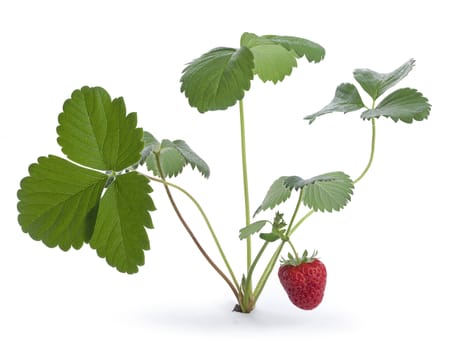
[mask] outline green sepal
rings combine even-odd
[[[18,205],[19,214],[18,219],[23,231],[27,233],[35,240],[41,241],[49,247],[59,246],[62,250],[67,251],[72,247],[76,249],[81,248],[84,242],[88,242],[92,235],[98,210],[100,197],[108,179],[107,175],[78,166],[66,160],[56,156],[51,155],[47,157],[39,157],[38,162],[29,167],[29,176],[21,180],[20,189],[17,195],[19,200]]]

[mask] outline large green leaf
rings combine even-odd
[[[134,273],[138,271],[138,267],[144,265],[144,250],[149,250],[149,242],[145,227],[149,228],[153,227],[149,212],[155,209],[153,202],[149,195],[152,190],[148,184],[148,180],[143,176],[135,172],[131,172],[126,174],[117,176],[115,180],[108,188],[102,197],[93,235],[90,241],[91,247],[97,250],[99,256],[106,259],[107,263],[121,272]]]
[[[287,177],[283,176],[274,181],[270,187],[262,203],[255,212],[254,216],[258,214],[262,210],[272,209],[278,205],[286,201],[290,197],[291,193],[291,189],[287,188],[285,184],[285,181]]]
[[[246,46],[251,50],[254,56],[254,71],[264,82],[269,81],[276,83],[292,73],[292,69],[297,66],[297,58],[304,56],[310,61],[318,62],[324,58],[325,51],[321,46],[305,39],[289,36],[282,36],[272,35],[258,36],[252,33],[245,32],[241,37],[240,42],[242,47]]]
[[[95,222],[100,197],[108,177],[104,174],[80,167],[56,156],[40,157],[37,163],[30,166],[29,170],[30,176],[23,179],[18,194],[19,201],[18,206],[19,214],[18,219],[23,231],[29,233],[32,238],[41,241],[49,247],[59,246],[64,251],[74,248],[79,249],[84,242],[88,242],[92,234]]]
[[[287,177],[284,182],[284,185],[290,189],[303,190],[302,197],[303,203],[316,211],[325,211],[332,212],[333,210],[337,211],[343,208],[351,198],[351,195],[354,187],[353,182],[349,176],[342,172],[331,172],[308,179],[303,179],[297,176]]]
[[[347,83],[343,83],[337,87],[334,98],[329,104],[319,111],[307,116],[303,119],[309,120],[310,124],[319,116],[330,113],[337,112],[343,112],[345,113],[361,109],[365,106],[357,89],[353,84]]]
[[[206,53],[193,61],[183,70],[183,74],[181,78],[181,92],[184,92],[189,101],[190,106],[197,108],[202,113],[207,111],[216,110],[224,110],[233,105],[244,97],[244,92],[250,89],[250,83],[253,78],[254,61],[252,52],[246,47],[241,47],[240,49],[226,48],[216,48]]]
[[[400,120],[407,123],[411,123],[414,121],[420,121],[426,119],[430,113],[431,107],[426,98],[421,93],[414,89],[408,88],[404,88],[395,91],[387,96],[373,109],[368,110],[362,113],[362,118],[366,119],[375,118],[382,116],[389,117],[396,122]]]
[[[388,73],[378,73],[369,69],[356,69],[354,72],[354,77],[366,92],[371,96],[374,101],[386,91],[393,86],[403,79],[412,69],[415,63],[415,60],[411,59],[392,72]]]
[[[139,161],[143,147],[142,139],[143,135],[142,129],[136,127],[138,118],[134,112],[126,116],[126,107],[122,98],[117,98],[112,101],[108,93],[100,87],[85,87],[75,90],[70,98],[64,103],[63,112],[59,115],[58,140],[63,152],[72,160],[85,166],[101,170],[107,170],[120,171],[134,164]]]

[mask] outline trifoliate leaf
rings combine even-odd
[[[365,106],[357,89],[353,84],[347,83],[343,83],[337,87],[334,98],[329,104],[319,111],[304,118],[305,119],[310,121],[310,124],[319,116],[330,113],[337,112],[343,112],[345,113],[361,109]]]
[[[291,193],[291,188],[286,187],[285,183],[286,177],[280,177],[279,179],[275,180],[269,189],[262,203],[256,211],[254,216],[258,214],[262,210],[272,209],[276,206],[286,201],[290,197]]]
[[[240,49],[226,48],[216,48],[206,53],[193,61],[183,70],[183,74],[181,78],[181,92],[184,92],[191,106],[197,108],[202,113],[213,110],[224,110],[233,105],[244,97],[244,92],[250,89],[250,83],[253,78],[254,61],[252,52],[246,47],[241,47]]]
[[[325,51],[321,46],[305,39],[295,37],[270,35],[258,36],[252,33],[243,33],[240,40],[241,46],[250,48],[254,56],[254,71],[264,82],[269,81],[276,83],[292,73],[292,69],[297,66],[297,58],[304,56],[310,61],[318,62],[324,58]]]
[[[400,120],[406,123],[411,123],[414,121],[420,121],[427,118],[431,110],[431,106],[426,98],[421,93],[414,89],[404,88],[395,91],[387,96],[373,109],[368,110],[362,113],[361,117],[365,119],[376,118],[382,116],[389,117],[396,122]]]
[[[210,175],[210,171],[209,167],[205,161],[200,157],[189,147],[185,141],[181,140],[177,140],[173,141],[174,146],[175,144],[176,149],[184,158],[186,163],[190,165],[195,170],[195,166],[199,172],[207,179]]]
[[[265,220],[261,220],[252,223],[245,227],[239,230],[240,234],[239,237],[240,239],[244,239],[250,236],[255,233],[259,232],[269,221]]]
[[[138,272],[138,267],[144,265],[144,250],[149,250],[149,240],[145,228],[153,228],[149,211],[156,210],[149,194],[152,190],[148,184],[148,179],[134,171],[116,177],[115,181],[108,187],[101,200],[93,235],[90,241],[91,247],[95,249],[100,257],[105,258],[109,265],[115,267],[121,272],[132,274]]]
[[[308,179],[303,179],[297,176],[286,177],[284,183],[287,188],[297,190],[302,189],[302,199],[304,204],[316,211],[326,211],[331,212],[334,210],[338,211],[344,207],[351,198],[351,195],[354,187],[353,182],[349,176],[342,172],[331,172]]]
[[[93,232],[100,197],[108,177],[101,173],[80,167],[61,158],[52,155],[48,157],[40,157],[37,164],[32,164],[29,169],[30,176],[23,179],[18,194],[19,201],[18,206],[19,213],[18,220],[24,232],[29,233],[32,238],[41,241],[49,247],[59,246],[62,250],[67,251],[72,247],[79,250],[84,242],[88,242]]]
[[[362,87],[371,97],[374,101],[386,91],[407,76],[412,69],[415,63],[415,59],[411,59],[405,63],[401,66],[392,72],[384,74],[382,73],[378,73],[369,69],[356,69],[354,72],[354,77]]]
[[[120,171],[138,162],[143,148],[142,138],[143,134],[142,129],[136,128],[137,122],[137,117],[135,113],[126,114],[125,104],[122,98],[117,98],[112,101],[108,93],[100,87],[85,87],[75,90],[70,99],[64,102],[63,112],[59,115],[58,140],[63,152],[70,159],[85,166],[101,170],[107,170]]]

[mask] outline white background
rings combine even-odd
[[[2,221],[0,240],[0,349],[123,349],[174,348],[181,345],[210,349],[225,345],[229,348],[274,346],[326,349],[395,349],[414,348],[459,349],[459,316],[458,201],[459,126],[458,105],[458,13],[451,1],[203,1],[16,1],[0,3],[0,62]],[[189,170],[176,182],[192,191],[208,213],[238,276],[245,266],[244,247],[237,237],[244,220],[240,165],[237,108],[202,115],[190,107],[178,88],[183,65],[215,46],[238,47],[240,35],[246,31],[262,34],[296,35],[315,41],[326,47],[326,59],[316,66],[301,60],[291,76],[276,85],[255,80],[245,98],[252,210],[259,204],[272,181],[282,175],[314,176],[326,171],[343,170],[355,178],[365,166],[369,152],[370,123],[361,121],[358,114],[324,116],[310,126],[302,118],[329,103],[338,84],[352,81],[352,70],[360,67],[388,73],[412,57],[417,60],[416,67],[398,87],[414,87],[428,97],[433,107],[429,120],[410,125],[378,119],[376,160],[369,174],[357,186],[351,202],[341,213],[313,215],[293,238],[298,249],[318,249],[328,269],[328,284],[323,304],[309,313],[292,306],[273,273],[253,313],[246,315],[231,312],[234,302],[229,289],[205,262],[175,218],[160,186],[154,185],[153,197],[158,209],[152,216],[156,229],[149,231],[151,250],[146,253],[146,264],[137,275],[124,275],[111,268],[88,247],[65,253],[32,240],[17,224],[16,195],[20,179],[27,175],[27,167],[43,154],[61,155],[56,139],[57,116],[72,91],[84,85],[105,87],[112,97],[124,96],[129,111],[138,111],[139,125],[159,138],[183,139],[210,164],[212,174],[209,181]],[[222,263],[197,212],[182,195],[174,194],[201,241],[218,263]]]

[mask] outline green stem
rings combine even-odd
[[[279,246],[270,260],[259,281],[254,291],[254,302],[256,302],[262,291],[278,259],[284,245],[287,240],[293,249],[295,256],[298,257],[297,253],[291,242],[287,239],[282,241]],[[295,208],[286,232],[286,237],[289,238],[291,229],[292,229],[294,221],[298,213],[300,206],[302,202],[303,189],[299,192],[299,197]]]
[[[167,195],[179,219],[186,230],[199,250],[208,262],[225,281],[229,286],[236,297],[239,301],[239,288],[234,286],[239,286],[238,282],[218,240],[214,230],[208,218],[203,209],[196,199],[187,191],[179,186],[168,182],[164,179],[159,179],[143,174],[144,176],[153,181],[161,183],[164,185]],[[188,225],[183,217],[176,204],[168,187],[172,187],[178,190],[187,196],[195,205],[201,214],[212,236],[222,258],[233,280],[233,284],[213,261],[201,245]]]
[[[245,125],[244,110],[243,101],[239,99],[240,128],[241,148],[242,167],[243,173],[244,199],[245,205],[245,222],[246,226],[250,224],[250,211],[249,196],[248,173],[247,169],[246,148]],[[250,236],[246,239],[247,245],[247,268],[249,272],[252,260],[251,238]]]
[[[369,170],[373,162],[375,150],[376,130],[376,125],[375,118],[371,118],[372,127],[372,131],[371,150],[370,155],[368,163],[366,167],[359,177],[354,180],[354,184],[357,184],[366,174]]]
[[[268,241],[265,241],[255,258],[251,265],[251,266],[248,272],[247,278],[248,280],[252,278],[253,272],[258,262],[263,254],[269,243]]]

